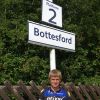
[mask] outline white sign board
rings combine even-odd
[[[42,21],[47,22],[47,23],[61,27],[62,27],[62,7],[59,6],[47,0],[42,0]]]
[[[54,48],[65,50],[70,51],[75,51],[75,34],[73,33],[58,29],[51,27],[41,24],[30,21],[28,21],[29,27],[29,37],[28,39],[29,43],[40,45],[41,45]]]

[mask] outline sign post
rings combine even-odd
[[[57,28],[52,27],[42,24],[30,21],[28,21],[29,34],[28,41],[30,43],[38,45],[45,46],[52,48],[50,51],[50,70],[56,69],[56,53],[55,49],[59,49],[63,50],[70,51],[74,52],[75,50],[75,34],[71,32],[66,32],[68,31],[61,30]],[[62,27],[62,7],[59,6],[53,3],[53,0],[42,0],[42,21],[52,25],[55,26]]]
[[[47,23],[61,27],[62,27],[62,7],[59,6],[52,3],[54,1],[52,0],[46,1],[48,0],[43,0],[42,5],[42,21],[47,22]],[[56,69],[56,60],[54,59],[56,59],[55,55],[56,57],[55,50],[56,49],[51,49],[50,54],[50,69],[53,70],[51,69]],[[52,2],[48,2],[50,1],[51,1]]]
[[[74,52],[75,50],[75,34],[71,32],[69,32],[55,28],[51,27],[41,24],[30,21],[28,21],[29,27],[29,33],[28,42],[34,44],[38,45],[45,46],[49,47],[63,50],[70,51]],[[55,51],[53,48],[50,53],[50,67],[51,71],[52,69],[56,69]]]
[[[56,56],[55,49],[51,49],[50,52],[50,70],[56,69]],[[53,2],[53,0],[49,0],[47,1]]]
[[[56,69],[56,56],[55,49],[51,49],[50,52],[50,70]]]

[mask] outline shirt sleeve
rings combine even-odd
[[[66,96],[64,100],[71,100],[71,97],[69,96],[71,96],[69,91],[67,90],[65,89],[67,88],[62,88],[65,90],[66,94]]]
[[[70,93],[71,92],[67,91],[68,99],[69,100],[71,100]]]
[[[44,100],[44,90],[42,90],[40,96],[39,95],[39,100]]]

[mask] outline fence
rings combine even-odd
[[[44,88],[45,84],[44,86],[35,86],[37,85],[33,82],[35,81],[30,81],[28,86],[27,86],[22,82],[24,81],[19,81],[17,85],[13,85],[9,82],[11,81],[5,81],[3,86],[0,86],[0,100],[38,100],[38,98],[40,94],[41,89]],[[73,84],[68,85],[64,84],[64,86],[69,92],[72,100],[100,100],[100,87],[98,86],[90,86],[82,85],[76,86]]]

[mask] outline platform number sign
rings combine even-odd
[[[62,27],[62,7],[59,6],[47,0],[42,0],[42,21],[43,21],[56,26]]]

